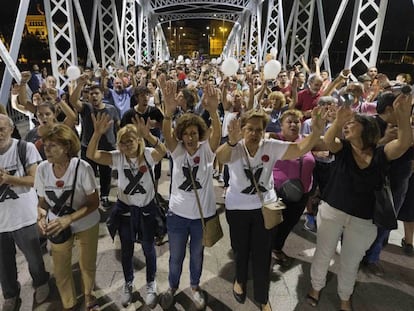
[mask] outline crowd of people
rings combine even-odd
[[[401,243],[402,253],[413,257],[414,209],[412,163],[413,159],[412,111],[411,76],[402,72],[393,80],[372,67],[354,81],[351,70],[345,68],[331,81],[328,70],[321,70],[318,58],[309,67],[302,57],[300,65],[282,69],[274,79],[264,80],[262,68],[243,64],[234,76],[225,76],[216,63],[197,59],[183,63],[173,61],[142,66],[133,64],[114,70],[100,69],[96,75],[90,68],[82,68],[82,74],[64,90],[57,89],[54,76],[43,77],[36,66],[33,72],[23,72],[21,84],[12,86],[11,107],[29,116],[30,130],[21,140],[11,118],[0,113],[0,280],[4,298],[3,311],[15,311],[20,303],[20,285],[17,279],[16,246],[22,251],[29,265],[37,305],[47,300],[50,290],[49,275],[42,260],[41,245],[48,237],[53,263],[53,273],[60,296],[63,310],[79,310],[71,259],[74,243],[80,244],[79,264],[86,310],[100,310],[94,292],[99,225],[99,207],[109,212],[108,229],[113,239],[118,232],[121,243],[121,262],[125,282],[120,303],[125,307],[132,303],[134,278],[133,260],[135,243],[141,243],[146,265],[146,304],[152,309],[159,303],[164,310],[172,307],[179,287],[187,245],[189,249],[189,270],[192,298],[196,308],[202,310],[206,305],[206,293],[199,287],[203,268],[203,218],[207,221],[217,214],[213,178],[222,183],[226,217],[234,259],[233,296],[242,305],[246,298],[249,261],[252,261],[253,296],[261,311],[272,310],[269,300],[270,271],[272,262],[288,269],[294,260],[283,251],[288,236],[305,212],[305,228],[317,234],[316,251],[312,259],[310,288],[306,300],[312,306],[317,306],[331,259],[339,241],[342,245],[338,278],[338,293],[341,311],[352,310],[352,294],[360,265],[380,277],[384,272],[378,258],[391,230],[374,225],[375,190],[382,186],[383,176],[389,175],[396,217],[404,223],[405,235]],[[168,287],[161,294],[158,290],[156,279],[157,266],[156,239],[159,235],[158,182],[161,176],[161,159],[169,158],[170,187],[166,220],[169,248]],[[281,200],[286,207],[283,211],[283,222],[271,230],[265,227],[262,205]],[[113,178],[117,186],[116,202],[110,202],[109,195]]]

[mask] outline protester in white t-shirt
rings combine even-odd
[[[85,303],[89,310],[97,310],[98,306],[95,298],[92,294],[95,281],[97,248],[100,216],[98,211],[99,201],[98,188],[92,168],[86,161],[76,158],[80,148],[80,142],[74,131],[66,125],[58,124],[53,127],[46,133],[42,137],[45,153],[47,159],[40,164],[36,173],[35,186],[39,199],[39,206],[38,210],[40,215],[39,225],[44,234],[54,237],[70,226],[73,235],[66,241],[59,244],[51,243],[52,256],[57,287],[60,295],[63,308],[69,309],[77,306],[77,296],[72,271],[72,251],[75,240],[79,241],[80,255],[80,268],[85,299]],[[64,205],[69,212],[65,215],[61,210]]]
[[[203,119],[192,113],[186,113],[178,118],[173,136],[171,122],[172,116],[178,104],[175,99],[177,84],[173,81],[164,81],[160,82],[163,94],[166,108],[163,124],[163,132],[166,144],[170,152],[173,163],[171,195],[167,217],[167,229],[169,240],[170,257],[169,262],[169,288],[161,297],[160,305],[166,310],[174,304],[174,295],[178,289],[189,236],[190,238],[190,282],[193,300],[197,309],[204,309],[206,303],[203,291],[199,288],[199,284],[202,271],[204,248],[202,242],[203,233],[200,213],[197,203],[195,190],[200,198],[200,203],[204,218],[208,218],[216,215],[216,207],[212,173],[213,169],[214,153],[219,144],[221,134],[219,117],[217,113],[218,101],[217,90],[211,85],[206,86],[202,99],[205,110],[209,112],[212,124],[210,133]]]
[[[269,116],[262,110],[251,110],[242,115],[241,119],[231,121],[228,130],[228,141],[220,146],[217,152],[217,158],[220,162],[228,164],[230,175],[230,184],[226,197],[226,218],[229,224],[231,244],[235,255],[236,269],[233,287],[233,295],[239,303],[244,303],[246,296],[246,288],[249,258],[252,258],[254,290],[254,298],[261,306],[261,310],[270,311],[271,307],[268,298],[268,294],[270,279],[269,273],[271,260],[271,231],[265,228],[261,209],[262,203],[257,192],[254,180],[263,196],[264,203],[276,202],[277,198],[274,185],[272,170],[276,161],[297,158],[308,152],[319,139],[324,123],[320,109],[325,109],[319,107],[312,112],[314,132],[298,143],[287,142],[263,138]]]
[[[23,160],[23,154],[18,152],[18,140],[11,138],[14,127],[13,121],[8,116],[0,114],[0,280],[4,301],[2,310],[17,310],[21,301],[20,296],[20,285],[17,278],[18,273],[16,263],[16,244],[24,255],[27,261],[35,289],[35,300],[38,305],[47,299],[49,292],[48,284],[49,276],[45,269],[41,251],[36,223],[37,215],[37,197],[33,187],[34,178],[38,162],[40,162],[41,158],[34,145],[28,142],[26,146],[26,155]]]
[[[140,241],[145,256],[146,266],[147,295],[145,301],[152,309],[157,304],[157,292],[155,279],[157,267],[154,237],[158,234],[165,234],[165,231],[160,233],[157,224],[158,211],[155,200],[154,177],[154,166],[162,159],[166,152],[166,148],[157,137],[150,133],[150,119],[146,125],[144,119],[137,116],[131,121],[135,124],[127,124],[118,131],[117,136],[118,150],[112,151],[98,150],[98,145],[101,138],[111,126],[111,117],[106,114],[99,114],[92,118],[94,125],[94,131],[87,149],[87,157],[99,164],[111,166],[118,171],[118,199],[107,222],[110,233],[113,238],[118,230],[121,242],[122,264],[125,281],[125,285],[122,292],[121,300],[122,306],[127,307],[132,301],[134,273],[133,265],[134,243]],[[145,147],[145,139],[153,148]]]

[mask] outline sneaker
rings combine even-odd
[[[19,296],[14,297],[10,298],[4,300],[2,307],[2,311],[15,311],[19,310],[21,302],[21,300]]]
[[[414,249],[412,244],[408,244],[406,243],[404,237],[401,242],[401,245],[405,254],[408,256],[413,257],[414,255]]]
[[[127,307],[132,301],[133,286],[133,282],[131,280],[130,282],[126,282],[124,286],[121,299],[121,303],[123,307]]]
[[[213,178],[217,179],[219,176],[219,172],[215,169],[213,169]]]
[[[175,289],[170,288],[160,296],[160,305],[162,309],[166,310],[170,308],[174,303],[174,301]]]
[[[371,262],[373,263],[367,262],[369,263],[365,263],[365,271],[368,273],[376,276],[381,277],[383,276],[385,272],[383,267],[382,266],[379,262]]]
[[[307,213],[305,213],[305,218],[304,229],[311,232],[316,233],[317,229],[316,227],[316,223],[315,216],[311,214]]]
[[[156,283],[154,280],[153,282],[147,283],[146,290],[146,297],[145,301],[146,305],[150,307],[152,309],[156,306],[157,302],[157,288]]]
[[[101,199],[101,205],[104,210],[108,210],[110,209],[112,205],[110,201],[109,200],[108,196],[103,196]]]
[[[203,310],[205,307],[206,303],[205,299],[205,295],[203,291],[199,288],[196,289],[192,291],[193,296],[193,300],[197,310]]]
[[[224,183],[224,179],[222,174],[219,174],[218,178],[218,182],[220,182]]]
[[[46,282],[46,283],[40,286],[35,289],[35,300],[37,304],[41,304],[48,298],[50,291],[49,282]]]

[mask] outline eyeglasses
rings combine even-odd
[[[132,139],[128,139],[124,141],[121,141],[120,140],[119,145],[125,146],[126,145],[130,145],[134,143],[136,141]]]

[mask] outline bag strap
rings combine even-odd
[[[303,161],[303,157],[302,155],[299,159],[299,165],[300,163],[299,168],[299,179],[302,180],[302,175]]]
[[[75,173],[75,174],[72,186],[71,195],[70,203],[69,208],[72,208],[75,191],[76,184],[78,172],[79,165],[81,160],[79,158],[76,166]],[[65,206],[61,206],[59,212],[55,215],[59,217],[61,213],[64,209]]]
[[[149,172],[153,185],[154,189],[154,194],[155,192],[154,198],[158,206],[160,206],[160,202],[158,200],[156,193],[155,179],[153,173],[152,168],[145,156],[145,152],[144,150],[143,156],[146,164],[148,168]]]
[[[204,231],[205,226],[205,222],[204,217],[201,206],[201,204],[198,192],[192,172],[192,167],[189,163],[188,158],[187,161],[187,165],[190,170],[190,176],[194,192],[195,192],[196,199],[197,203],[197,207],[198,207],[201,219],[203,229]]]
[[[27,146],[27,142],[25,141],[20,139],[17,143],[17,150],[19,158],[24,170],[24,173],[27,174],[26,169],[26,162]]]
[[[249,170],[252,175],[253,182],[260,200],[262,205],[264,204],[264,200],[263,195],[258,186],[258,184],[256,180],[252,169],[251,166],[250,162],[246,148],[247,148],[243,142],[242,146],[244,151],[244,153]]]

